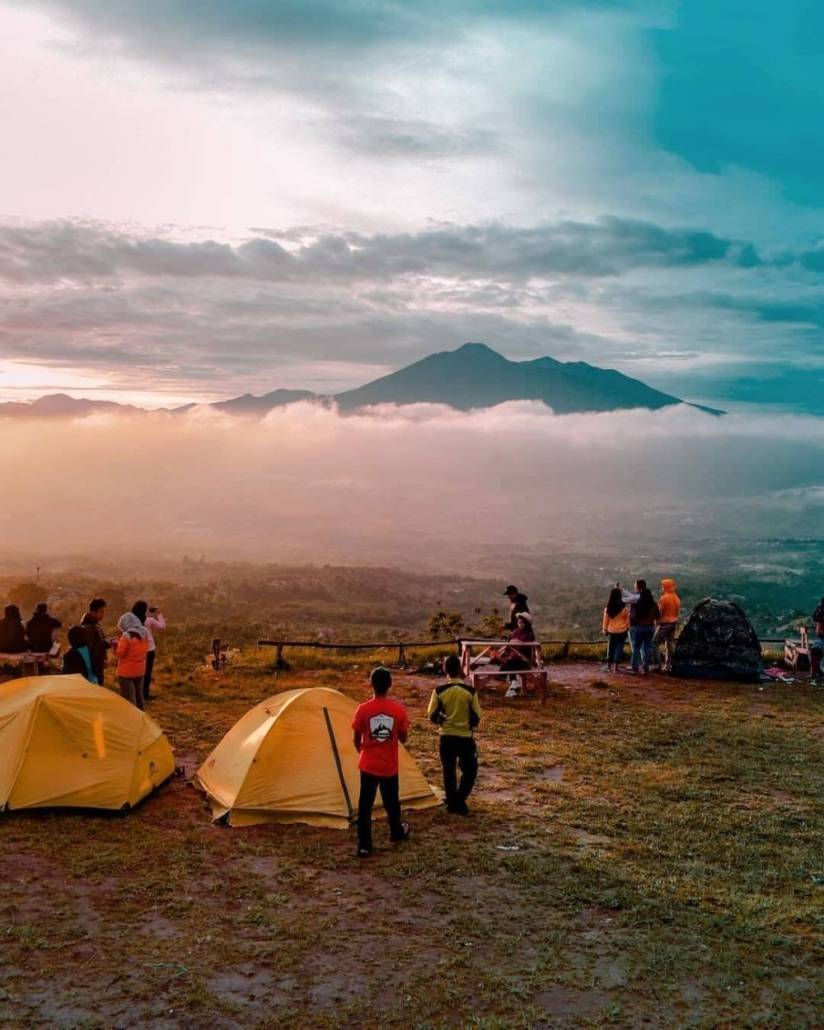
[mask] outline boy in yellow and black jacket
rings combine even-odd
[[[433,690],[428,709],[428,714],[431,721],[440,727],[440,753],[447,806],[449,813],[468,815],[467,799],[472,790],[477,776],[478,764],[477,752],[473,732],[480,722],[481,712],[476,690],[462,680],[460,660],[455,654],[444,659],[443,670],[449,681]],[[461,773],[460,784],[457,780],[458,767]]]

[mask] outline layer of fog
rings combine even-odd
[[[539,404],[516,403],[465,415],[434,406],[388,407],[349,417],[307,403],[276,410],[260,422],[197,410],[187,417],[89,418],[71,422],[0,422],[4,473],[1,557],[93,554],[118,559],[131,555],[192,556],[349,563],[381,562],[462,569],[465,557],[491,547],[520,552],[543,546],[600,547],[624,540],[687,541],[724,535],[817,535],[824,507],[824,419],[738,415],[717,418],[689,408],[556,417]]]

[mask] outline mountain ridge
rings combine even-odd
[[[277,389],[261,395],[245,394],[204,405],[189,404],[174,408],[156,409],[170,414],[182,414],[199,406],[238,415],[262,416],[276,408],[303,401],[335,406],[345,414],[376,405],[429,403],[442,404],[463,412],[521,400],[541,402],[558,414],[617,411],[638,408],[653,410],[690,402],[658,390],[620,372],[581,362],[562,362],[548,355],[524,361],[512,361],[481,342],[470,342],[450,351],[438,351],[356,388],[328,395],[295,389]],[[31,402],[0,402],[0,417],[74,417],[109,412],[148,412],[145,408],[60,394],[46,395]],[[718,416],[724,412],[699,405],[689,405]]]

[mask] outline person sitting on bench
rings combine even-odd
[[[809,640],[811,675],[811,682],[815,684],[821,683],[822,677],[822,658],[824,654],[824,597],[812,614],[815,636],[810,636]]]
[[[493,656],[493,663],[498,664],[502,673],[514,673],[531,669],[534,665],[534,649],[528,647],[520,648],[514,645],[503,648]],[[515,627],[508,639],[512,642],[532,643],[536,640],[532,624],[531,614],[527,612],[518,612],[515,616]],[[510,680],[510,685],[505,697],[510,698],[517,696],[521,692],[520,677],[512,676]]]

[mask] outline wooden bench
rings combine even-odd
[[[53,652],[23,652],[21,653],[0,653],[0,666],[19,668],[23,676],[39,676],[41,668],[48,668],[49,660]]]
[[[465,679],[469,680],[475,689],[479,689],[480,681],[485,678],[507,679],[511,676],[519,676],[526,689],[537,687],[540,694],[542,704],[546,703],[548,680],[548,674],[543,661],[540,641],[529,642],[502,640],[474,639],[476,640],[460,640],[460,656],[462,672]],[[522,670],[503,671],[498,665],[476,664],[481,660],[487,657],[489,652],[505,648],[529,649],[532,655],[530,667]],[[479,654],[473,654],[473,648],[482,648]]]
[[[811,661],[809,641],[809,631],[807,627],[799,627],[799,640],[789,639],[785,640],[784,649],[785,661],[797,672],[806,672],[811,670]]]

